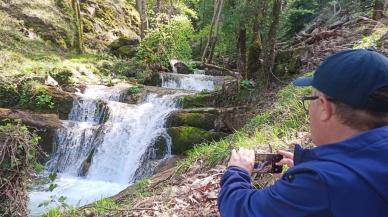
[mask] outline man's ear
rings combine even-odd
[[[319,106],[319,117],[321,121],[327,121],[331,119],[329,118],[332,118],[334,114],[334,109],[332,104],[326,97],[322,96],[320,96],[318,100]]]

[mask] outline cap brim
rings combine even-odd
[[[311,86],[313,81],[313,76],[308,76],[310,77],[301,77],[293,81],[293,85],[296,86],[304,87],[307,86]]]

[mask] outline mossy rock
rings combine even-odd
[[[172,140],[172,154],[181,154],[190,149],[196,144],[199,144],[206,141],[213,141],[211,140],[217,141],[228,135],[226,133],[218,132],[212,132],[204,130],[199,128],[193,127],[182,126],[180,127],[176,127],[168,128],[167,131],[170,136],[171,136]]]
[[[119,48],[114,52],[118,54],[116,55],[123,57],[132,58],[136,55],[137,49],[136,47],[128,46],[130,45],[127,45],[123,46]]]
[[[184,96],[179,99],[179,103],[182,107],[183,108],[193,108],[208,107],[212,107],[214,104],[214,96],[210,93],[198,93],[200,94]]]
[[[216,115],[208,113],[187,112],[177,112],[175,113],[174,113],[169,117],[167,122],[170,127],[186,126],[190,126],[199,128],[207,130],[210,130],[215,128],[215,124],[214,124],[217,117]]]
[[[6,81],[0,81],[0,107],[4,107],[7,108],[15,106],[18,102],[20,98],[19,93],[17,89],[16,85]]]

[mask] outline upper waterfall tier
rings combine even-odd
[[[212,91],[217,89],[221,89],[222,85],[228,77],[220,76],[210,76],[199,74],[187,74],[167,73],[162,73],[160,74],[162,81],[162,87],[178,89],[181,89],[197,91],[205,91],[203,90]]]

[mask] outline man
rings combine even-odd
[[[294,154],[280,151],[284,158],[280,163],[292,166],[274,185],[263,189],[252,189],[250,177],[254,161],[254,154],[252,150],[241,149],[237,152],[233,149],[227,170],[221,180],[221,190],[218,197],[218,206],[222,216],[307,217],[388,217],[388,58],[372,50],[357,49],[340,52],[329,57],[320,65],[313,77],[301,78],[293,82],[297,86],[313,86],[312,96],[303,98],[310,101],[309,109],[311,136],[316,147],[310,150],[303,150],[299,145],[295,147]]]

